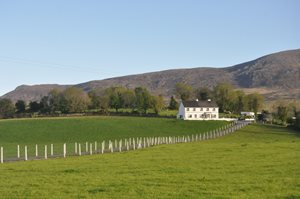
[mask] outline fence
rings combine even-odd
[[[5,158],[5,152],[4,147],[1,146],[0,151],[0,163],[16,161],[38,160],[52,158],[57,158],[61,157],[65,158],[68,156],[77,156],[97,154],[111,153],[141,149],[159,145],[164,144],[172,144],[192,142],[196,142],[205,140],[214,139],[232,133],[241,128],[249,124],[250,123],[244,122],[233,122],[219,129],[203,133],[190,135],[178,136],[164,136],[146,137],[126,138],[126,139],[102,141],[101,143],[96,142],[90,143],[92,142],[79,143],[75,142],[73,147],[74,151],[68,151],[66,142],[60,147],[62,154],[54,154],[54,144],[47,145],[41,146],[45,149],[43,155],[39,155],[39,145],[35,144],[35,156],[29,156],[28,151],[28,146],[24,146],[24,153],[21,157],[20,145],[17,145],[16,150],[17,157],[9,157]],[[48,149],[48,148],[50,148],[50,153]]]

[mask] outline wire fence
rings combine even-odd
[[[218,129],[203,133],[189,135],[179,136],[164,136],[144,137],[140,137],[110,140],[106,141],[98,142],[86,142],[84,143],[76,142],[72,144],[63,143],[62,145],[55,144],[44,145],[40,145],[36,144],[34,150],[35,154],[28,152],[28,146],[24,146],[24,150],[21,150],[20,144],[16,146],[16,157],[5,156],[5,151],[4,147],[0,146],[0,163],[19,161],[38,160],[53,158],[65,158],[71,156],[78,156],[98,154],[111,153],[121,152],[142,149],[164,144],[172,144],[193,142],[197,142],[211,139],[215,139],[232,133],[240,129],[249,124],[249,122],[233,122]],[[41,152],[41,148],[42,147],[42,154]]]

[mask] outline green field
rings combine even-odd
[[[54,154],[62,154],[62,147],[63,143],[67,143],[68,151],[74,152],[74,142],[82,143],[83,147],[85,142],[89,142],[94,143],[96,140],[99,144],[104,140],[108,141],[109,140],[138,137],[163,136],[167,136],[188,135],[206,132],[223,126],[229,123],[220,121],[205,121],[201,122],[197,121],[183,121],[175,119],[157,118],[129,117],[84,117],[62,118],[27,119],[5,120],[0,120],[0,146],[4,146],[4,153],[5,157],[17,157],[17,145],[20,145],[22,156],[24,153],[24,146],[27,145],[29,147],[28,152],[31,157],[35,154],[35,144],[39,144],[39,154],[43,155],[44,145],[54,144]]]
[[[0,165],[1,176],[0,185],[0,198],[152,198],[256,198],[282,198],[291,199],[300,198],[300,136],[294,131],[279,127],[250,125],[235,133],[217,139],[191,143],[158,146],[141,150],[110,154],[76,157],[71,157],[64,159],[53,159],[49,160],[8,163]]]

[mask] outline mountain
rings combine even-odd
[[[15,90],[8,93],[2,96],[1,98],[8,98],[15,102],[18,100],[23,100],[28,102],[32,101],[39,100],[44,96],[48,95],[49,92],[53,89],[63,90],[67,88],[68,87],[67,85],[47,84],[43,84],[41,85],[36,85],[32,86],[24,85],[18,86]]]
[[[256,91],[262,93],[267,99],[271,100],[280,98],[289,99],[300,99],[300,49],[297,50],[293,50],[280,52],[261,57],[255,60],[228,67],[220,68],[204,68],[178,69],[155,72],[142,74],[125,76],[87,82],[79,84],[73,86],[89,91],[93,89],[97,89],[106,88],[112,86],[122,86],[130,88],[134,88],[138,86],[142,86],[147,88],[152,92],[156,94],[162,94],[167,97],[174,94],[175,83],[184,82],[196,88],[206,86],[211,88],[220,82],[227,82],[232,84],[238,88],[246,91],[247,93]],[[22,85],[13,91],[2,96],[2,98],[9,98],[15,101],[19,99],[27,101],[34,100],[38,100],[49,92],[52,88],[64,89],[72,85],[42,85],[28,86]]]

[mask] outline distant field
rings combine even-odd
[[[171,145],[163,145],[140,150],[120,153],[47,160],[9,163],[0,165],[1,176],[0,185],[0,198],[140,198],[238,198],[280,198],[293,199],[300,198],[300,136],[293,131],[284,128],[268,126],[251,125],[233,134],[213,140],[191,143]]]
[[[84,117],[62,118],[25,119],[7,120],[0,120],[0,146],[4,146],[5,157],[16,157],[16,148],[19,143],[21,149],[21,153],[23,156],[24,145],[29,146],[29,154],[33,155],[35,151],[35,144],[39,144],[40,154],[43,154],[43,149],[44,145],[54,144],[54,149],[56,154],[58,153],[62,154],[62,144],[67,142],[68,151],[74,151],[74,143],[79,142],[83,143],[88,142],[99,142],[117,139],[137,137],[158,136],[165,136],[188,135],[210,131],[225,125],[229,123],[221,121],[183,121],[175,119],[157,118],[129,117]]]

